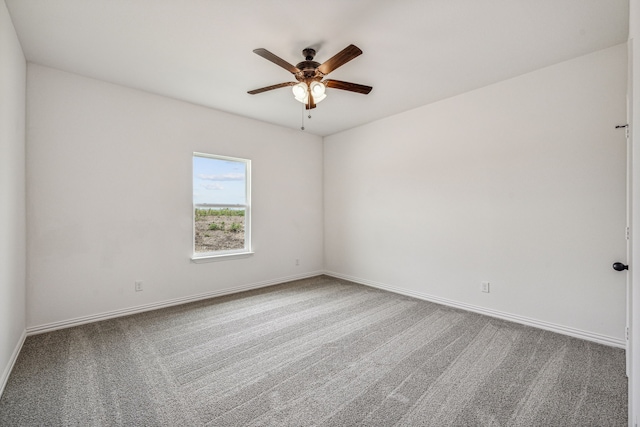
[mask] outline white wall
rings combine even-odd
[[[73,319],[202,294],[276,282],[322,272],[322,138],[158,96],[70,74],[30,63],[27,74],[28,125],[27,130],[27,210],[29,266],[27,280],[27,324],[29,330]],[[250,258],[200,264],[191,263],[192,247],[192,155],[193,151],[252,159],[252,237],[255,254]],[[144,292],[134,292],[134,280],[144,281]],[[295,266],[295,258],[300,258],[300,266]]]
[[[434,298],[500,315],[511,315],[622,346],[625,323],[625,274],[612,271],[612,262],[625,259],[625,173],[626,151],[624,132],[613,127],[626,122],[626,45],[620,45],[325,138],[325,267],[330,274],[427,298]],[[490,281],[490,294],[480,293],[480,281]]]
[[[25,111],[26,63],[4,0],[0,4],[0,376],[0,395],[3,389],[13,362],[24,337],[25,327],[25,274],[26,252],[25,205]]]

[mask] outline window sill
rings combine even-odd
[[[236,253],[213,255],[209,255],[195,256],[195,255],[191,257],[191,262],[196,263],[204,263],[230,260],[251,257],[255,252],[242,252],[240,253]]]

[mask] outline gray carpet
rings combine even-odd
[[[0,426],[482,426],[625,426],[627,422],[627,386],[624,351],[323,276],[257,290],[28,337],[0,401]]]

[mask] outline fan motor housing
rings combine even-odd
[[[317,62],[311,60],[307,60],[299,63],[295,66],[301,71],[298,73],[296,73],[296,77],[299,81],[302,77],[302,79],[306,79],[318,77],[318,73],[317,69],[321,64]]]
[[[323,77],[317,69],[321,64],[313,60],[316,54],[316,50],[308,47],[302,50],[302,53],[306,60],[301,62],[295,66],[301,71],[295,75],[296,79],[300,81],[307,81],[316,79],[320,79]]]

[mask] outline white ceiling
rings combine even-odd
[[[295,129],[300,128],[303,105],[294,100],[289,87],[255,95],[246,94],[248,90],[294,80],[292,74],[251,52],[261,46],[294,65],[303,59],[301,49],[314,46],[318,52],[315,60],[321,63],[352,43],[363,49],[364,54],[329,74],[328,78],[374,86],[369,96],[329,88],[327,98],[312,111],[313,118],[305,122],[306,132],[325,136],[578,56],[625,42],[628,34],[628,0],[175,0],[5,0],[28,61],[174,98]]]

